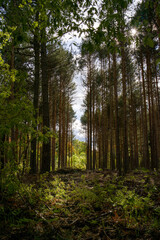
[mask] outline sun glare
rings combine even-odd
[[[137,34],[137,30],[134,28],[132,28],[131,31],[131,35],[134,36]]]

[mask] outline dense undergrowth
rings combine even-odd
[[[27,175],[22,177],[10,173],[7,178],[1,182],[0,217],[0,239],[4,240],[15,239],[49,239],[61,240],[84,239],[124,239],[151,239],[156,240],[160,239],[160,174],[156,172],[140,171],[135,171],[130,173],[124,177],[119,177],[116,172],[104,171],[91,172],[69,169],[41,175]]]

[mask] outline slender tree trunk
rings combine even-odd
[[[110,126],[110,167],[113,171],[115,168],[115,161],[113,151],[113,86],[111,73],[111,69],[110,56],[109,57],[109,74],[110,90],[110,120],[109,118]]]
[[[61,167],[64,168],[65,166],[65,136],[66,138],[65,134],[66,130],[65,132],[65,110],[66,106],[65,97],[65,89],[63,93],[62,100],[63,104],[62,105],[62,152]],[[64,89],[64,87],[62,88]]]
[[[158,147],[160,144],[160,110],[159,112],[160,106],[159,91],[159,86],[157,73],[156,58],[154,59],[155,69],[155,76],[156,80],[155,93],[156,97],[155,95],[156,103],[155,117],[156,121],[155,119],[156,123],[156,134],[157,148],[158,160],[157,164],[157,168],[159,167],[160,155],[160,148]]]
[[[150,137],[151,141],[150,140],[151,150],[151,167],[152,169],[157,168],[158,159],[157,148],[156,130],[156,126],[155,119],[156,121],[155,111],[155,107],[153,93],[153,86],[152,79],[151,64],[150,53],[148,49],[147,51],[146,59],[147,65],[147,74],[148,92],[149,110],[150,133]]]
[[[93,103],[93,112],[92,116],[93,122],[92,120],[93,126],[93,170],[95,170],[96,164],[96,145],[95,147],[96,143],[96,135],[95,131],[96,133],[95,122],[95,84],[93,79],[93,95],[92,93],[93,97],[93,101],[92,99]]]
[[[69,133],[69,97],[68,95],[67,102],[67,109],[66,116],[67,114],[66,128],[66,139],[65,146],[66,144],[65,148],[66,150],[65,153],[66,151],[65,158],[65,166],[68,167],[68,161],[67,156],[68,158],[68,143],[69,135],[68,137]]]
[[[124,43],[122,43],[121,46],[122,65],[122,76],[123,92],[123,167],[124,173],[126,173],[128,169],[128,141],[127,124],[127,99],[126,82],[126,56]]]
[[[72,150],[73,142],[73,137],[72,124],[72,119],[71,122],[71,167],[73,167],[73,148]]]
[[[5,157],[4,146],[5,140],[5,136],[4,133],[0,139],[0,169],[3,169],[4,167],[4,166],[5,160],[4,162]]]
[[[138,148],[139,150],[138,143],[137,128],[137,118],[136,109],[133,110],[135,110],[134,117],[134,158],[135,168],[138,168],[139,166],[139,162],[138,151],[139,153]]]
[[[91,170],[92,168],[92,83],[91,76],[92,78],[91,69],[91,57],[89,53],[88,58],[88,67],[87,84],[87,93],[88,91],[87,98],[87,169]]]
[[[90,133],[90,150],[89,148],[90,154],[90,165],[89,169],[92,170],[93,166],[92,148],[93,144],[92,131],[92,76],[91,61],[91,57],[89,54],[89,60],[88,58],[89,64],[89,94],[90,92],[89,99],[89,117]]]
[[[90,167],[90,131],[89,116],[89,103],[87,103],[87,171]]]
[[[14,70],[15,66],[15,52],[14,39],[12,39],[11,52],[10,65],[10,69],[11,71]],[[15,126],[13,126],[11,130],[11,141],[15,143],[13,145],[12,148],[12,157],[14,160],[18,160],[16,158],[16,151],[15,147],[16,148],[15,144],[16,144],[15,139]],[[11,91],[10,100],[13,101],[14,97],[15,86],[14,82],[11,82]],[[13,5],[15,5],[15,1],[13,1]]]
[[[46,133],[46,129],[44,128],[48,128],[49,129],[49,110],[48,91],[48,80],[47,67],[46,48],[46,31],[43,27],[42,32],[41,51],[41,60],[42,78],[42,100],[43,118],[43,131],[44,135]],[[43,142],[42,153],[42,167],[41,172],[45,172],[50,171],[50,139],[48,139],[48,142]]]
[[[40,170],[40,166],[39,168],[41,160],[40,151],[40,144],[38,140],[37,142],[37,150],[36,163],[36,167],[38,174]]]
[[[150,58],[148,50],[147,51],[146,57],[147,73],[147,81],[148,93],[148,97],[149,113],[149,124],[150,138],[150,142],[151,156],[151,167],[153,170],[154,166],[154,139],[153,132],[152,111],[151,94],[151,74],[150,69],[151,71],[150,66]],[[147,166],[147,168],[150,167],[150,166]]]
[[[115,135],[116,141],[116,166],[118,170],[120,175],[121,175],[121,165],[120,152],[120,148],[119,131],[119,125],[118,108],[118,95],[117,84],[118,86],[117,79],[117,72],[116,59],[116,55],[117,54],[113,53],[113,71],[114,87],[114,94],[115,110],[115,133],[116,137]]]
[[[52,116],[53,120],[53,133],[55,136],[56,132],[56,93],[54,93],[53,102]],[[56,170],[55,169],[55,156],[56,142],[56,138],[57,137],[53,136],[52,143],[52,171]]]
[[[99,168],[102,168],[102,141],[101,126],[101,116],[100,109],[99,107],[98,120],[98,139],[99,153]]]
[[[58,164],[58,168],[62,167],[61,166],[62,156],[62,80],[60,76],[60,97],[59,95],[60,100],[58,101],[60,101],[59,106],[59,153]]]
[[[35,125],[34,129],[36,132],[37,126],[38,108],[39,96],[39,81],[40,63],[39,53],[40,51],[40,47],[38,38],[39,32],[38,28],[36,28],[34,38],[34,44],[35,62],[35,72],[34,89],[34,98],[33,102],[35,113],[34,118],[35,116]],[[31,148],[30,165],[30,169],[31,173],[36,173],[37,169],[36,168],[36,161],[37,145],[37,141],[35,136],[33,136],[33,138],[31,142]],[[40,20],[39,19],[39,12],[37,12],[36,15],[36,21]]]
[[[149,154],[148,141],[148,133],[147,118],[147,114],[146,97],[145,80],[144,73],[144,69],[143,62],[142,53],[140,57],[141,65],[141,69],[142,79],[143,93],[143,97],[144,113],[144,136],[143,140],[144,138],[143,155],[143,160],[145,164],[145,167],[148,168],[149,168],[150,162]]]
[[[103,169],[107,169],[108,153],[108,121],[106,101],[106,93],[105,88],[106,78],[104,68],[104,61],[102,61],[102,67],[103,71],[101,72],[102,80],[102,88],[101,86],[102,90],[101,89],[102,93],[102,112],[101,123],[102,139],[102,148],[103,164]]]
[[[143,151],[144,153],[143,148],[143,140],[144,124],[144,118],[143,103],[143,97],[142,88],[142,84],[140,74],[140,68],[139,70],[139,78],[140,94],[141,97],[140,98],[141,103],[140,104],[140,120],[139,133],[139,137],[140,135],[139,140],[140,143],[139,148],[139,155],[140,157],[139,164],[142,168],[143,165],[142,164],[144,161],[143,155],[144,157]]]

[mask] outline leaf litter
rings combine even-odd
[[[140,240],[144,239],[149,240],[160,240],[160,172],[151,172],[139,170],[128,173],[125,177],[118,176],[117,172],[105,171],[84,171],[72,169],[62,169],[56,172],[40,175],[34,175],[26,176],[21,179],[22,188],[16,192],[14,196],[10,196],[4,195],[0,202],[0,239],[4,240],[23,239],[44,239],[48,240],[52,239],[63,240],[88,240],[92,239],[99,240],[118,240],[122,239],[131,240],[133,239]]]

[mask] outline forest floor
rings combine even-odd
[[[124,177],[118,176],[116,172],[106,171],[93,171],[95,172],[69,169],[64,169],[53,173],[49,173],[41,175],[26,175],[18,180],[12,179],[4,184],[4,189],[0,201],[0,240],[7,240],[62,240],[128,240],[132,239],[141,240],[160,240],[160,172],[138,171],[131,172]]]

